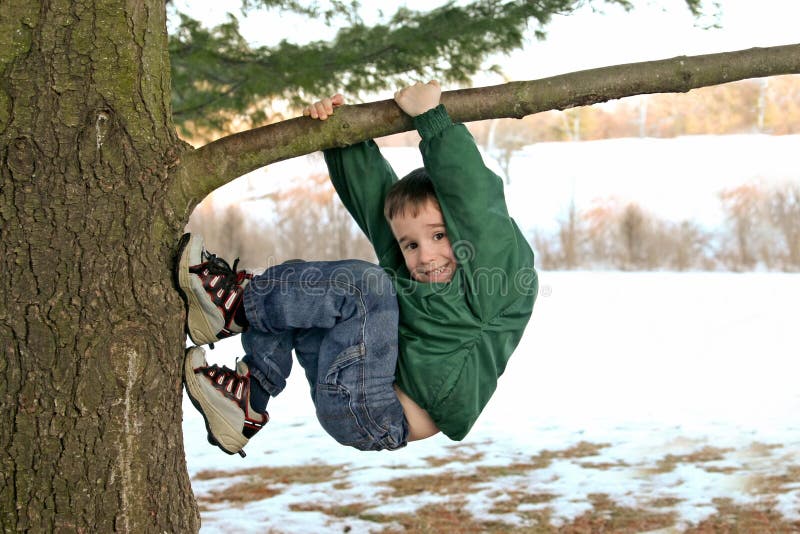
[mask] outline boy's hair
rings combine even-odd
[[[416,217],[421,209],[428,201],[432,201],[440,211],[439,205],[431,179],[426,169],[422,167],[414,170],[392,185],[385,199],[384,206],[384,217],[390,222],[395,216],[409,213],[412,217]]]

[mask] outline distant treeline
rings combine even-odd
[[[636,203],[620,203],[614,200],[598,201],[586,208],[571,205],[555,232],[530,231],[530,240],[537,257],[537,267],[548,270],[571,269],[671,270],[743,271],[757,269],[800,272],[800,184],[770,185],[751,183],[722,191],[719,197],[726,222],[721,228],[704,229],[692,221],[674,222],[660,219]],[[203,234],[210,250],[230,259],[240,256],[242,267],[257,271],[288,259],[327,260],[354,258],[376,261],[370,244],[355,225],[335,194],[326,175],[313,175],[302,185],[258,200],[261,211],[265,203],[269,206],[269,220],[260,220],[256,211],[246,202],[219,209],[210,200],[201,204],[192,215],[188,229]]]
[[[722,191],[719,196],[726,222],[721,228],[703,229],[692,221],[672,222],[658,218],[636,203],[598,202],[584,210],[571,205],[566,216],[558,222],[558,230],[550,234],[539,231],[533,233],[532,242],[540,267],[547,269],[576,269],[605,268],[627,270],[721,270],[742,271],[758,269],[800,272],[800,184],[792,183],[771,186],[752,183]]]
[[[194,210],[186,230],[203,234],[208,249],[227,259],[240,257],[240,267],[256,271],[289,259],[321,260],[362,259],[375,262],[375,256],[370,245],[337,197],[326,174],[319,174],[305,177],[303,183],[285,191],[258,198],[253,198],[221,208],[215,205],[212,195]],[[257,201],[258,212],[249,201]],[[268,213],[266,217],[261,217],[266,205]]]

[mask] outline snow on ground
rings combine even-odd
[[[655,512],[673,514],[640,530],[693,525],[721,511],[726,502],[760,505],[790,520],[800,520],[800,389],[796,327],[800,297],[800,275],[773,273],[681,273],[543,272],[541,290],[531,323],[488,407],[466,440],[455,444],[440,435],[392,453],[363,453],[337,445],[317,424],[302,372],[297,367],[284,394],[270,401],[271,422],[247,447],[247,458],[228,456],[206,443],[202,419],[187,400],[184,405],[184,430],[188,467],[201,508],[204,532],[309,532],[331,529],[364,532],[409,528],[410,517],[442,516],[469,530],[470,521],[501,521],[511,527],[566,525],[593,511],[606,520],[616,517],[608,503],[637,510],[638,517]],[[712,227],[721,223],[717,192],[752,180],[800,182],[796,156],[800,136],[741,135],[662,139],[623,139],[575,143],[541,143],[518,152],[511,162],[511,184],[507,186],[508,207],[523,229],[552,227],[574,196],[579,209],[599,198],[634,200],[658,215],[675,220],[689,218]],[[325,170],[320,155],[273,164],[227,186],[219,198],[259,197],[268,191]],[[421,164],[416,148],[384,149],[384,153],[401,176]],[[236,339],[220,343],[209,359],[231,366],[242,350]]]
[[[697,523],[717,511],[723,498],[741,504],[766,502],[788,520],[800,520],[800,385],[796,327],[800,297],[800,275],[775,273],[684,273],[542,272],[542,290],[527,332],[499,383],[498,390],[468,438],[458,444],[439,436],[394,452],[368,453],[342,448],[322,431],[315,419],[302,372],[297,367],[284,394],[270,401],[271,423],[246,447],[247,459],[226,455],[206,443],[202,419],[187,400],[184,405],[184,431],[189,471],[202,508],[203,532],[300,532],[350,528],[354,532],[371,532],[398,525],[390,520],[431,506],[456,503],[472,517],[526,527],[547,510],[552,525],[565,524],[596,506],[600,494],[620,505],[674,512],[676,529]],[[299,472],[311,472],[313,466],[331,466],[328,472],[306,482],[285,473],[263,483],[272,493],[263,497],[220,502],[213,492],[248,479],[257,481],[257,471],[241,474],[242,469],[304,467]],[[234,338],[209,351],[210,359],[231,365],[242,349]],[[235,478],[202,475],[205,470],[229,470]],[[434,486],[455,478],[448,492]],[[415,486],[410,490],[399,485],[405,480]]]

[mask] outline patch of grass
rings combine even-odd
[[[235,483],[226,488],[212,491],[206,494],[198,496],[198,503],[201,507],[222,502],[237,504],[252,502],[268,499],[280,493],[282,489],[273,486],[259,479],[250,479]]]
[[[674,470],[678,464],[686,463],[695,464],[724,460],[726,454],[734,450],[729,448],[724,449],[720,448],[706,446],[692,453],[681,455],[668,454],[658,461],[655,467],[647,470],[648,473],[668,473]],[[709,470],[712,467],[704,466],[703,469]]]
[[[345,470],[345,466],[321,464],[321,465],[286,466],[280,467],[256,467],[234,471],[208,470],[198,472],[193,478],[197,480],[210,480],[220,478],[226,479],[232,477],[245,476],[256,477],[266,481],[289,484],[296,483],[304,484],[324,482],[330,480],[334,473]]]
[[[560,451],[556,451],[556,457],[562,459],[581,458],[598,455],[602,449],[610,447],[611,443],[602,443],[598,444],[582,441],[571,447]]]
[[[481,476],[492,478],[500,476],[510,476],[523,474],[525,472],[549,467],[555,459],[574,459],[595,456],[604,448],[611,446],[607,443],[596,444],[587,442],[580,442],[575,445],[566,449],[560,450],[543,450],[532,457],[530,461],[526,462],[517,462],[504,466],[480,466],[477,470]]]
[[[404,496],[427,492],[439,494],[461,494],[471,491],[475,484],[486,482],[499,477],[514,476],[521,476],[530,471],[549,467],[554,459],[563,459],[580,458],[597,455],[601,449],[610,446],[610,444],[596,444],[585,442],[581,442],[566,449],[554,451],[544,450],[535,455],[528,461],[522,461],[511,463],[507,465],[477,466],[473,472],[467,474],[443,473],[435,475],[426,475],[406,477],[390,480],[386,484],[392,488],[394,496]],[[428,457],[427,461],[434,466],[444,465],[450,461],[475,462],[483,458],[483,453],[457,454],[440,459]]]
[[[800,521],[789,521],[774,509],[775,502],[768,501],[754,505],[737,505],[729,499],[713,499],[717,512],[699,523],[685,530],[685,534],[736,533],[791,533],[800,532]]]
[[[387,533],[401,532],[405,534],[436,533],[441,532],[450,534],[495,533],[502,533],[511,532],[508,524],[501,522],[484,521],[476,520],[465,508],[465,501],[457,500],[449,503],[423,506],[412,514],[394,514],[390,515],[378,514],[362,514],[359,518],[363,520],[379,523],[399,523],[400,529],[388,525],[382,532]]]
[[[224,471],[210,470],[197,473],[194,478],[198,480],[209,480],[235,477],[241,479],[222,489],[213,490],[206,494],[198,495],[198,502],[201,507],[222,502],[241,503],[258,501],[270,498],[282,492],[283,486],[293,484],[309,484],[329,481],[334,474],[341,470],[343,466],[333,465],[309,465],[307,466],[273,467],[257,467],[234,471]]]
[[[346,503],[338,505],[330,505],[303,503],[303,504],[296,503],[289,506],[290,510],[297,512],[310,512],[308,511],[320,512],[330,516],[341,518],[348,517],[354,517],[358,516],[371,505],[360,503]]]
[[[649,507],[658,508],[667,508],[674,507],[684,500],[679,498],[673,497],[661,497],[650,500],[647,504]]]
[[[740,467],[730,466],[721,467],[717,466],[702,466],[703,470],[707,472],[712,473],[731,474],[740,471]]]
[[[754,442],[746,449],[746,452],[754,456],[770,456],[774,453],[771,452],[776,449],[782,448],[785,446],[781,444],[769,444],[758,442]]]
[[[425,492],[448,495],[468,493],[474,484],[486,481],[478,473],[468,474],[443,473],[438,475],[424,475],[398,478],[386,481],[385,484],[392,488],[391,495],[395,497],[402,496],[414,495]]]
[[[476,475],[483,481],[499,477],[512,476],[520,476],[530,471],[547,468],[550,464],[552,460],[536,457],[534,457],[531,462],[517,462],[506,465],[480,466],[476,467]]]
[[[785,493],[797,490],[798,485],[800,485],[800,466],[793,465],[787,467],[783,473],[772,475],[755,475],[749,478],[746,485],[747,491],[751,493],[772,495],[780,493]]]
[[[562,450],[542,450],[532,458],[533,463],[539,468],[544,468],[549,467],[553,460],[560,459],[562,460],[584,458],[598,455],[602,449],[612,446],[608,443],[599,443],[599,444],[582,441],[570,447]]]
[[[401,527],[388,526],[381,532],[390,533],[399,532],[414,534],[442,532],[461,534],[478,532],[492,534],[601,534],[631,534],[675,527],[677,517],[674,512],[655,512],[650,510],[619,505],[606,494],[589,494],[588,499],[592,505],[592,509],[565,523],[553,524],[552,511],[548,509],[523,511],[516,514],[524,521],[520,526],[501,522],[478,520],[465,509],[465,501],[459,500],[445,504],[428,505],[411,514],[360,514],[359,519],[376,523],[397,523]],[[774,509],[774,502],[768,502],[757,505],[737,506],[729,499],[714,499],[717,513],[695,525],[681,530],[687,534],[785,534],[800,532],[800,521],[788,521]],[[681,499],[663,498],[648,502],[649,506],[668,507],[677,504]],[[513,513],[510,503],[507,507],[494,508],[491,513]],[[525,499],[523,491],[511,498]]]
[[[673,512],[655,512],[644,509],[621,506],[615,502],[606,494],[589,494],[588,499],[594,508],[573,519],[570,524],[562,526],[558,531],[572,534],[593,532],[626,533],[636,533],[665,528],[675,525],[677,515]]]
[[[675,514],[619,506],[604,494],[589,495],[593,509],[566,523],[553,525],[552,511],[548,508],[516,512],[523,524],[515,525],[499,521],[478,520],[464,509],[465,501],[461,500],[445,504],[430,505],[420,508],[415,514],[396,514],[392,515],[362,514],[359,519],[380,523],[399,523],[400,529],[389,526],[381,532],[401,532],[412,534],[442,532],[462,534],[479,532],[493,534],[586,534],[601,533],[626,534],[666,528],[674,525],[676,520]],[[516,507],[527,501],[545,502],[554,497],[548,494],[527,494],[515,491],[511,499],[503,507],[501,502],[491,513],[514,513]]]
[[[619,460],[615,462],[580,462],[577,464],[583,468],[588,469],[607,470],[615,468],[627,468],[631,466],[623,461]]]
[[[474,452],[470,454],[465,451],[460,451],[448,456],[442,457],[427,457],[423,459],[432,467],[439,467],[453,462],[466,463],[473,463],[479,461],[484,458],[485,454],[482,452]]]
[[[500,514],[517,513],[519,506],[526,504],[540,504],[552,501],[557,495],[550,493],[530,493],[518,490],[513,490],[506,492],[499,492],[493,495],[497,497],[505,496],[506,498],[496,501],[489,513],[496,514]]]

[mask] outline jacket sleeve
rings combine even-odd
[[[519,300],[520,296],[530,296],[535,289],[535,272],[533,268],[533,254],[528,243],[509,214],[506,205],[502,180],[485,165],[472,137],[463,124],[453,124],[444,106],[440,106],[414,118],[415,125],[422,138],[420,148],[426,169],[430,175],[443,212],[450,240],[457,260],[464,271],[467,290],[466,297],[474,313],[483,321],[489,321],[506,308]]]
[[[333,186],[345,206],[372,244],[378,258],[382,258],[396,246],[391,230],[383,215],[384,200],[388,191],[397,178],[389,164],[383,157],[377,145],[371,140],[346,147],[325,150],[324,155]]]

